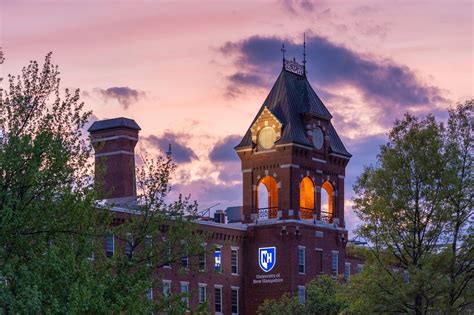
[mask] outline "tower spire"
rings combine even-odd
[[[284,70],[285,66],[285,54],[286,50],[283,42],[282,45],[282,49],[281,47],[282,57],[282,67]]]
[[[304,32],[304,36],[303,51],[303,75],[306,76],[306,47],[305,34]]]

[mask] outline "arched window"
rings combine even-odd
[[[260,180],[257,187],[257,201],[259,216],[259,218],[266,218],[270,219],[273,218],[277,218],[278,208],[278,185],[274,177],[266,176]]]
[[[333,214],[333,193],[334,189],[330,182],[328,181],[327,181],[323,183],[321,193],[321,217],[323,221],[332,222]]]
[[[314,184],[312,180],[308,177],[304,177],[300,184],[300,215],[302,219],[313,219],[313,217],[315,202],[314,198],[315,194]]]

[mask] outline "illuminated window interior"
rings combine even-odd
[[[333,215],[333,192],[334,190],[332,185],[327,181],[322,185],[321,196],[321,211],[327,213],[329,219],[332,219]]]
[[[300,185],[300,214],[302,219],[313,219],[313,214],[315,202],[315,191],[313,181],[308,177],[304,177]]]
[[[268,210],[268,218],[277,218],[278,206],[278,185],[274,177],[266,176],[260,180],[257,191],[258,191],[257,199],[258,209],[261,210]]]

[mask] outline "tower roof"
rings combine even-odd
[[[305,128],[303,120],[303,115],[311,115],[329,121],[328,136],[329,136],[331,152],[350,157],[351,155],[346,149],[330,121],[332,116],[311,86],[305,75],[302,75],[283,69],[251,125],[256,121],[266,106],[271,112],[283,125],[281,139],[275,144],[280,144],[295,143],[308,146],[312,146],[306,134]],[[252,146],[252,139],[250,127],[241,142],[235,149],[242,149]]]

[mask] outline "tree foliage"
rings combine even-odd
[[[468,295],[472,288],[473,264],[472,229],[472,177],[472,156],[473,100],[451,110],[447,128],[431,115],[423,119],[406,114],[403,120],[398,120],[389,135],[389,142],[381,147],[376,165],[367,167],[358,179],[354,187],[355,193],[354,208],[363,225],[358,228],[357,233],[371,244],[373,257],[369,272],[352,283],[353,305],[358,305],[361,312],[405,312],[423,314],[433,309],[454,312],[462,311],[472,300]]]
[[[324,315],[338,314],[344,310],[347,306],[345,298],[341,294],[341,285],[338,280],[326,275],[322,275],[314,279],[307,284],[305,290],[305,302],[300,304],[297,296],[292,296],[288,294],[285,294],[277,300],[265,300],[260,306],[258,310],[259,315],[309,315],[326,314]]]
[[[144,166],[136,171],[140,195],[133,207],[124,209],[121,224],[117,223],[109,205],[97,203],[93,180],[91,148],[84,132],[84,126],[92,114],[84,110],[84,105],[80,100],[80,90],[60,89],[60,73],[48,54],[42,67],[34,60],[17,76],[8,76],[7,87],[0,92],[0,313],[147,313],[166,310],[182,313],[186,307],[180,296],[162,297],[156,293],[153,302],[147,299],[146,294],[151,287],[160,293],[161,285],[155,269],[168,263],[178,263],[184,254],[192,257],[201,251],[201,238],[192,219],[197,206],[185,197],[171,203],[166,202],[170,178],[175,168],[170,155],[159,156],[156,160],[146,160]],[[117,240],[117,252],[111,259],[104,256],[104,237],[113,233]],[[125,248],[130,249],[133,255],[124,255]],[[151,240],[153,246],[143,245]]]

